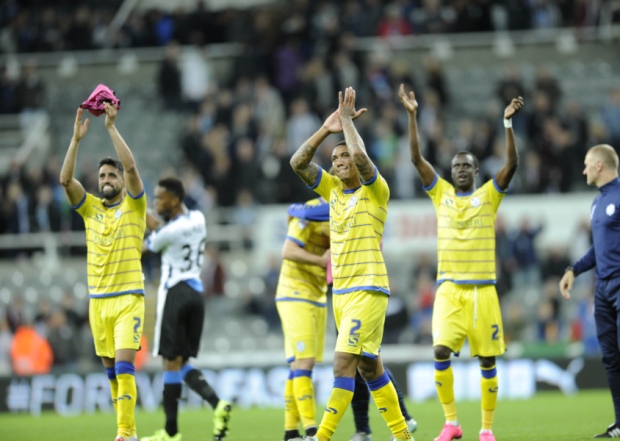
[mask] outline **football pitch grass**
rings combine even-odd
[[[573,396],[565,396],[558,392],[541,392],[533,400],[499,401],[495,419],[494,432],[499,441],[523,441],[586,440],[603,431],[613,420],[611,399],[607,390],[582,392]],[[62,417],[48,411],[37,418],[29,415],[0,414],[0,441],[113,441],[115,437],[115,424],[113,414],[86,414],[73,417]],[[283,433],[283,410],[271,408],[249,408],[245,409],[234,409],[231,420],[231,429],[226,441],[281,441]],[[420,425],[414,436],[417,441],[431,441],[439,432],[443,423],[441,406],[436,400],[417,404],[408,403],[409,409]],[[206,407],[202,410],[183,410],[180,415],[179,425],[184,441],[212,441],[212,410]],[[478,402],[461,402],[457,408],[464,435],[461,441],[477,441],[480,424],[480,410]],[[163,427],[164,416],[161,410],[157,412],[137,412],[139,435],[146,436]],[[370,414],[374,441],[388,441],[391,436],[373,403]],[[351,410],[349,407],[332,441],[347,441],[354,430]],[[322,410],[317,409],[317,417],[322,417]]]

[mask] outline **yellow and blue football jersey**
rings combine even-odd
[[[305,300],[316,303],[320,306],[326,306],[326,294],[327,290],[326,269],[316,265],[284,259],[282,265],[276,295],[276,302],[285,301]],[[323,255],[330,246],[329,223],[307,220],[296,217],[289,217],[288,227],[286,240],[291,240],[309,252],[316,255]],[[307,206],[312,206],[324,203],[321,199],[317,198],[305,204]]]
[[[118,203],[113,205],[106,205],[104,200],[87,193],[79,204],[73,207],[84,219],[86,230],[87,260],[89,294],[91,298],[98,298],[116,296],[127,294],[139,294],[144,295],[144,286],[141,262],[142,246],[146,225],[146,196],[144,192],[134,197],[128,194]]]
[[[389,285],[388,276],[381,248],[381,243],[388,211],[389,188],[386,182],[375,167],[375,176],[369,181],[355,189],[345,190],[340,179],[327,173],[321,168],[316,182],[311,188],[330,203],[330,224],[333,289],[333,294],[345,294],[355,291],[379,291],[389,296]]]
[[[495,238],[495,222],[498,208],[505,194],[497,185],[495,180],[490,180],[478,189],[466,194],[458,193],[452,184],[437,175],[434,182],[425,189],[433,202],[437,213],[438,267],[437,282],[451,281],[457,284],[492,284],[496,283]]]

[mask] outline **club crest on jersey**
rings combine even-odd
[[[612,216],[615,212],[615,205],[611,204],[609,204],[606,208],[606,213],[608,216]]]
[[[480,199],[477,197],[472,197],[470,200],[470,202],[473,207],[477,207],[480,206]]]
[[[357,198],[356,196],[352,196],[349,200],[349,206],[351,207],[355,206],[357,202]]]
[[[302,341],[298,341],[296,344],[296,350],[299,352],[301,352],[305,350],[305,343]]]
[[[115,215],[115,219],[119,219],[121,217],[122,213],[122,212],[119,208],[117,211],[116,209]]]

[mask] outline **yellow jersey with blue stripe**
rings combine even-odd
[[[141,265],[142,247],[146,226],[146,196],[144,192],[134,197],[127,193],[119,203],[112,205],[106,205],[103,199],[98,198],[87,192],[82,201],[73,208],[83,217],[86,231],[87,263],[89,294],[91,298],[97,298],[117,296],[127,294],[144,294],[143,274]]]
[[[495,236],[495,223],[498,208],[505,194],[498,186],[494,179],[487,182],[479,188],[469,193],[458,193],[453,185],[437,175],[432,184],[425,188],[435,207],[437,216],[438,258],[437,284],[450,280],[457,284],[492,284],[496,283]]]
[[[288,259],[284,259],[282,265],[276,293],[276,301],[304,301],[312,303],[318,306],[326,306],[326,294],[327,290],[326,269],[316,265],[293,261]],[[305,220],[297,217],[289,217],[288,227],[286,240],[291,240],[309,252],[316,255],[323,255],[330,246],[329,241],[329,222],[322,222]],[[318,198],[305,203],[308,206],[315,206],[325,202]]]
[[[333,294],[344,294],[355,291],[378,291],[389,295],[389,284],[387,271],[380,245],[388,212],[389,190],[387,183],[375,167],[375,175],[367,182],[362,182],[360,187],[344,191],[342,181],[319,168],[317,180],[311,188],[330,203],[330,224],[333,289]]]

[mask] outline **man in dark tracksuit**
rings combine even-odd
[[[563,298],[568,299],[576,276],[595,267],[596,284],[595,289],[595,310],[594,315],[603,363],[606,370],[615,412],[615,422],[594,438],[620,438],[620,343],[619,339],[620,323],[620,181],[618,177],[618,156],[613,147],[606,145],[598,145],[589,149],[584,161],[585,167],[583,172],[587,177],[587,185],[595,185],[600,191],[591,208],[591,225],[593,244],[589,251],[574,265],[567,268],[560,282],[560,288]]]

